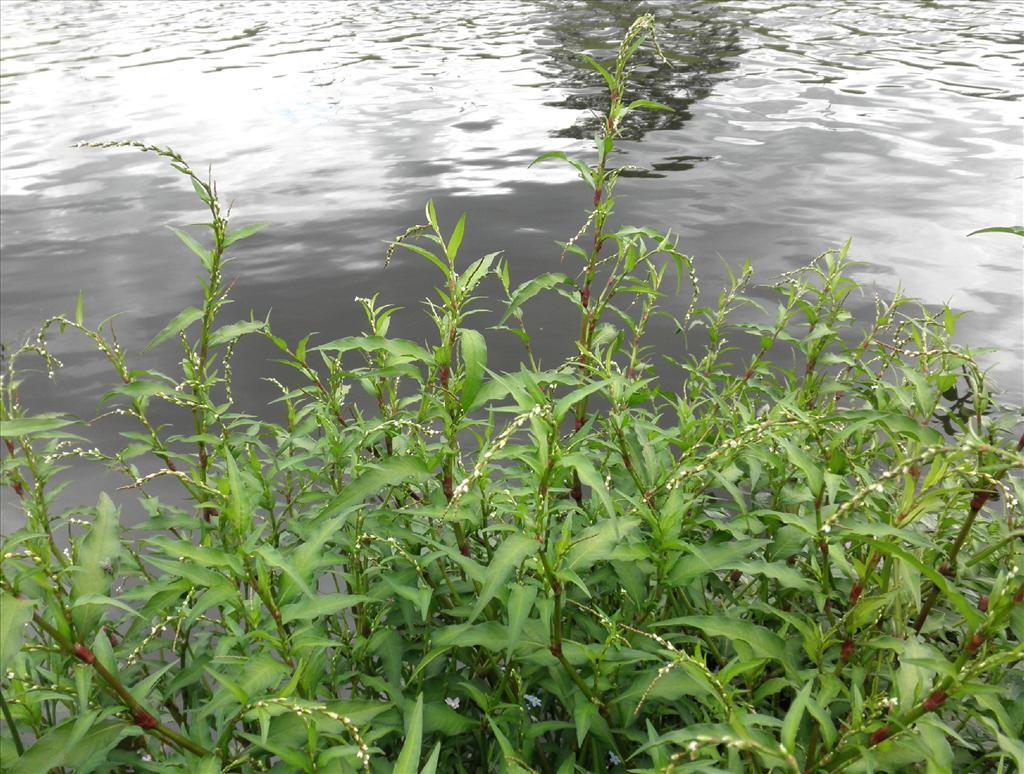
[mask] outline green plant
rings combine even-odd
[[[626,98],[631,58],[654,34],[647,15],[632,25],[611,67],[587,60],[609,86],[610,103],[594,166],[566,157],[593,192],[593,213],[562,253],[582,260],[578,276],[548,272],[513,288],[507,262],[496,253],[459,266],[465,217],[447,232],[429,202],[426,220],[391,244],[430,261],[442,278],[427,311],[437,330],[426,343],[388,335],[395,308],[364,298],[365,332],[317,345],[279,339],[266,321],[217,322],[231,288],[221,278],[231,248],[259,227],[231,231],[216,188],[169,148],[109,142],[161,155],[190,180],[210,216],[206,241],[178,232],[205,270],[202,305],[182,311],[149,344],[182,346],[180,375],[133,370],[109,320],[87,326],[81,298],[73,315],[46,320],[38,337],[9,354],[2,389],[3,481],[21,498],[26,526],[3,538],[0,619],[3,771],[542,771],[1005,771],[1024,765],[1024,628],[1022,539],[1019,414],[999,407],[970,351],[952,344],[956,314],[931,311],[901,296],[877,303],[874,319],[861,331],[848,310],[847,246],[775,282],[776,310],[761,309],[749,292],[748,265],[708,307],[699,305],[692,260],[656,229],[612,225],[615,139],[633,110],[660,106]],[[93,449],[81,435],[88,426],[62,414],[26,414],[19,397],[24,358],[39,357],[53,375],[49,337],[66,329],[90,337],[117,374],[103,408],[139,423],[116,451]],[[280,350],[282,422],[237,412],[231,398],[232,349],[243,335],[264,336]],[[543,370],[533,355],[526,304],[541,293],[560,295],[581,315],[575,357]],[[645,342],[671,270],[694,291],[678,330],[707,337],[706,347],[660,355]],[[69,458],[102,464],[126,477],[130,498],[56,510]],[[487,338],[511,332],[524,342],[527,360],[516,371],[487,368]],[[487,334],[471,325],[487,286],[500,285],[507,299],[504,319]],[[162,501],[148,491],[163,476],[180,482],[180,498]],[[150,419],[158,402],[180,412],[180,421],[162,426]],[[733,322],[748,306],[760,309],[764,323]],[[749,357],[733,342],[753,336]]]

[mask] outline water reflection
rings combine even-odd
[[[543,70],[544,76],[563,87],[565,96],[549,105],[583,112],[573,124],[555,132],[556,136],[589,139],[598,131],[602,114],[607,108],[606,86],[599,73],[582,64],[579,52],[584,52],[610,68],[617,52],[614,42],[622,40],[638,13],[655,12],[658,23],[657,37],[664,59],[653,48],[645,47],[635,57],[630,98],[644,98],[671,107],[672,111],[641,110],[633,113],[622,126],[623,139],[639,141],[651,131],[680,129],[692,116],[690,110],[694,103],[706,98],[717,83],[728,79],[738,57],[743,54],[740,23],[723,12],[713,3],[670,4],[660,3],[627,3],[604,1],[569,5],[552,17],[551,33],[555,44],[546,50],[548,59]],[[683,171],[669,162],[660,164],[660,169]]]

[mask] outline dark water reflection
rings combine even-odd
[[[964,340],[1002,348],[994,372],[1011,394],[1020,398],[1024,349],[1021,246],[1011,236],[964,236],[978,227],[1021,222],[1021,129],[1019,114],[1024,14],[1015,2],[886,0],[854,2],[374,2],[4,2],[0,4],[0,162],[3,340],[15,342],[47,314],[70,311],[81,288],[90,320],[122,310],[121,338],[135,352],[179,309],[196,302],[195,262],[163,225],[192,223],[200,214],[188,186],[161,162],[138,153],[70,149],[75,141],[125,137],[173,145],[197,166],[212,162],[222,190],[236,199],[234,221],[274,224],[238,252],[234,317],[270,313],[277,332],[293,340],[310,329],[332,338],[359,330],[360,315],[351,298],[381,290],[388,301],[407,307],[395,320],[395,332],[423,338],[419,301],[434,281],[432,269],[404,255],[384,271],[383,241],[421,220],[423,202],[433,196],[447,223],[469,212],[465,255],[504,249],[517,281],[558,263],[552,240],[573,234],[585,215],[588,196],[568,168],[527,165],[546,149],[585,153],[603,83],[572,52],[607,56],[637,13],[654,11],[670,68],[650,56],[639,70],[639,94],[675,107],[675,113],[649,113],[631,122],[620,160],[650,170],[619,184],[620,219],[674,228],[710,287],[748,256],[763,277],[790,269],[852,235],[859,279],[886,293],[901,283],[912,295],[968,310]],[[84,343],[69,338],[62,353],[67,366],[55,385],[40,385],[35,399],[91,416],[108,373]],[[264,351],[255,345],[235,370],[250,409],[266,401]],[[570,316],[544,304],[532,314],[536,326],[556,334]],[[514,338],[496,333],[488,337],[492,359],[519,357]],[[177,353],[167,347],[138,363],[171,371]],[[666,348],[683,346],[666,334]]]

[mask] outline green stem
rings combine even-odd
[[[2,691],[0,691],[0,710],[2,710],[3,716],[9,728],[18,756],[24,755],[24,749],[16,723],[11,713],[8,705],[3,695]]]

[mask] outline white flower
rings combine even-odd
[[[445,699],[445,703],[454,710],[458,709],[460,705],[460,698],[456,697],[450,697]]]
[[[608,756],[609,764],[612,766],[617,766],[622,763],[621,758],[611,751],[609,751]]]
[[[537,696],[530,694],[525,694],[524,697],[525,702],[532,708],[540,708],[542,705],[542,701]]]

